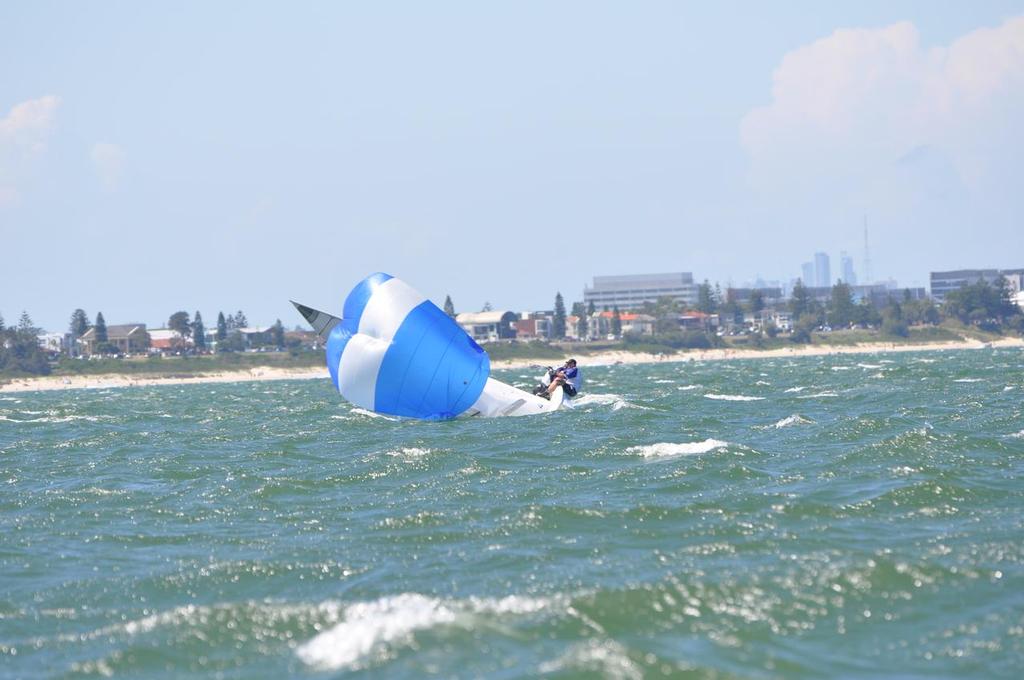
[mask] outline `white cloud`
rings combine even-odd
[[[120,183],[126,159],[126,155],[122,148],[115,144],[104,142],[97,142],[91,150],[91,157],[102,186],[109,191],[116,190]]]
[[[27,172],[31,162],[45,151],[55,123],[56,113],[61,101],[58,96],[49,95],[36,99],[30,100],[14,105],[6,116],[0,119],[0,206],[16,202],[18,195],[18,184]]]
[[[1015,17],[997,27],[974,30],[946,46],[923,48],[916,28],[908,21],[877,29],[845,29],[787,54],[773,73],[772,103],[748,112],[741,124],[741,140],[750,158],[754,185],[784,200],[801,192],[869,203],[885,193],[888,172],[904,176],[916,165],[899,162],[915,150],[926,149],[931,162],[921,167],[942,168],[941,186],[956,183],[975,200],[1020,200],[1010,176],[1020,177],[1024,139],[1020,121],[1024,120],[1024,17]],[[924,183],[923,191],[935,183],[926,177]]]

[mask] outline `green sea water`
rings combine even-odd
[[[589,367],[577,406],[548,416],[432,423],[388,420],[349,406],[322,380],[156,387],[0,395],[0,677],[426,677],[979,677],[1020,677],[1024,659],[1024,353],[1015,349]],[[515,370],[497,376],[526,386],[536,371]]]

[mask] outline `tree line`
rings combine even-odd
[[[49,352],[39,344],[42,330],[35,326],[27,312],[23,312],[16,326],[8,327],[0,313],[0,372],[44,375],[50,372]],[[84,310],[78,307],[71,315],[68,331],[70,338],[69,353],[75,354],[82,338],[92,329],[92,350],[98,354],[118,354],[121,350],[110,341],[107,325],[103,313],[98,311],[92,323]],[[250,325],[244,313],[240,310],[232,315],[219,312],[215,335],[217,351],[241,351],[247,347],[240,331]],[[192,317],[185,311],[176,311],[167,320],[167,328],[178,332],[182,338],[191,339],[195,353],[209,352],[206,327],[198,310]],[[270,330],[270,345],[282,350],[286,347],[285,328],[278,318]]]
[[[781,311],[789,312],[792,321],[791,341],[809,343],[813,330],[826,326],[833,329],[874,328],[889,336],[908,337],[911,325],[936,325],[950,317],[987,331],[1024,333],[1024,316],[1012,297],[1013,291],[1004,276],[993,284],[983,280],[948,293],[943,304],[938,306],[931,298],[915,299],[909,289],[892,295],[878,308],[869,296],[855,302],[851,286],[840,280],[833,286],[826,301],[818,300],[799,279]],[[727,288],[724,294],[719,284],[711,285],[706,279],[698,288],[695,310],[707,314],[718,314],[721,321],[727,324],[742,324],[746,313],[757,315],[768,308],[762,292],[754,288],[748,300],[741,302],[733,288]],[[677,316],[687,310],[676,298],[663,297],[653,302],[645,302],[640,311],[654,318],[654,337],[672,337],[684,346],[716,345],[717,337],[698,338],[693,332],[680,332]],[[551,339],[566,339],[568,317],[563,297],[559,291],[555,297],[552,318]],[[589,322],[596,310],[592,300],[587,307],[581,302],[573,303],[571,314],[577,318],[576,337],[587,337]],[[616,305],[611,311],[611,333],[617,338],[623,337],[621,313]],[[445,298],[444,310],[452,319],[457,315],[450,295]],[[780,328],[768,323],[763,331],[772,338],[779,334]]]

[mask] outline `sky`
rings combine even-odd
[[[208,326],[221,311],[243,310],[252,324],[301,323],[289,299],[337,313],[353,284],[376,270],[399,276],[440,304],[449,293],[460,312],[482,308],[550,309],[556,292],[576,301],[595,275],[682,271],[723,284],[795,278],[816,250],[828,252],[836,275],[840,250],[849,252],[863,275],[863,223],[868,220],[873,278],[926,287],[930,271],[978,267],[1024,267],[1024,2],[867,2],[266,3],[5,3],[0,6],[0,312],[9,324],[25,310],[46,330],[64,330],[75,307],[113,323],[138,322],[160,327],[176,310],[201,311]]]

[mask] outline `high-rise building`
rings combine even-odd
[[[846,251],[842,251],[840,256],[841,266],[841,278],[843,282],[849,285],[856,285],[857,281],[853,266],[853,259]]]
[[[828,287],[832,285],[831,280],[829,256],[823,252],[818,252],[814,254],[815,287]]]
[[[804,286],[812,286],[816,285],[814,262],[806,262],[802,264],[802,275],[801,279]]]
[[[622,311],[639,309],[646,302],[655,302],[662,297],[671,297],[685,307],[692,308],[697,303],[697,287],[694,283],[692,273],[684,272],[675,273],[610,276],[594,276],[593,287],[584,289],[584,303],[589,305],[592,301],[597,310],[611,309],[616,306]]]

